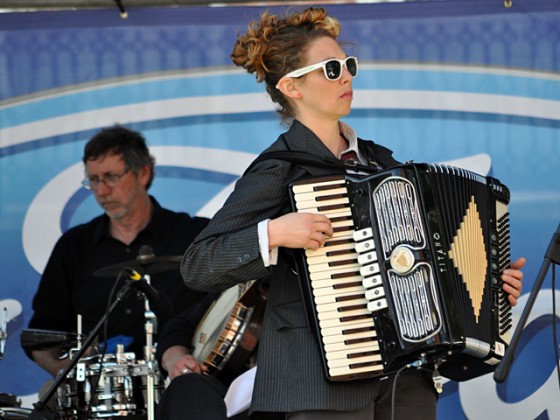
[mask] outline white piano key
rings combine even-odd
[[[351,216],[351,211],[349,207],[345,208],[334,208],[326,210],[327,209],[310,209],[300,210],[300,209],[296,207],[298,211],[298,212],[305,213],[321,214],[329,218],[334,217],[340,217],[341,215],[346,216]]]
[[[348,310],[343,313],[339,312],[340,311],[321,312],[317,314],[319,321],[328,320],[332,320],[334,324],[337,322],[340,324],[342,324],[341,318],[347,318],[361,316],[371,316],[371,311],[365,307],[357,309]]]
[[[346,266],[341,267],[333,268],[327,271],[323,271],[314,273],[310,273],[309,277],[313,281],[318,280],[322,280],[330,278],[336,274],[349,274],[356,273],[356,274],[360,272],[360,265],[356,263],[354,264],[350,264]]]
[[[340,198],[335,198],[328,200],[320,201],[316,201],[312,200],[297,202],[296,206],[300,212],[311,211],[318,211],[322,208],[325,208],[331,206],[349,205],[349,201],[348,197],[338,197]]]
[[[305,258],[308,266],[312,266],[318,264],[330,263],[340,261],[349,260],[351,259],[357,261],[359,255],[353,251],[354,250],[343,250],[343,252],[329,255],[320,254]]]
[[[341,342],[328,344],[324,344],[323,348],[327,354],[332,352],[341,351],[347,351],[345,352],[354,351],[375,351],[375,350],[379,351],[379,344],[374,340],[369,340],[367,341],[363,341],[352,343],[347,343]],[[369,336],[365,338],[370,338]]]
[[[368,363],[381,361],[381,354],[369,354],[364,356],[360,356],[349,358],[347,354],[345,355],[346,352],[342,351],[326,354],[332,357],[327,357],[327,364],[329,368],[346,367],[350,365],[356,365],[364,363]],[[341,357],[337,357],[339,353]]]
[[[347,291],[341,290],[335,295],[315,296],[315,303],[318,305],[322,305],[334,303],[343,303],[342,298],[348,299],[353,298],[352,300],[362,299],[366,299],[363,293],[356,293],[351,291]]]
[[[300,202],[317,200],[317,198],[322,198],[318,202],[322,201],[326,197],[336,195],[340,195],[347,194],[347,187],[340,187],[338,188],[333,188],[328,190],[314,191],[310,192],[306,192],[294,194],[294,199],[296,202]]]
[[[340,241],[327,241],[324,246],[316,250],[306,249],[305,252],[306,257],[308,258],[319,255],[324,255],[330,252],[349,250],[354,251],[354,244],[350,242],[344,241]]]
[[[377,342],[375,329],[371,329],[371,326],[369,326],[365,328],[347,329],[349,330],[340,329],[338,334],[328,334],[326,333],[333,329],[325,330],[326,331],[321,330],[321,339],[325,345],[330,344],[341,344],[348,343],[352,341],[360,340],[369,341],[373,341]],[[376,346],[379,346],[378,342]]]
[[[377,372],[382,373],[384,367],[380,360],[378,365],[367,366],[355,367],[351,368],[349,367],[337,368],[329,369],[329,375],[334,378],[343,376],[348,375],[356,375],[364,373]]]
[[[323,303],[317,305],[316,309],[319,315],[319,316],[323,313],[337,312],[339,318],[345,317],[347,312],[350,312],[357,309],[360,309],[360,307],[366,308],[369,302],[365,297],[360,297],[355,299],[341,302]]]
[[[327,186],[345,185],[345,181],[344,176],[340,176],[335,178],[324,181],[313,183],[293,185],[292,190],[295,194],[316,191],[317,188]]]
[[[365,295],[365,288],[360,284],[358,285],[354,285],[347,287],[340,287],[336,289],[333,287],[313,288],[313,295],[316,297],[321,297],[326,296],[333,295],[340,292],[340,291],[344,291],[353,292],[354,294],[358,294]]]
[[[335,269],[338,273],[340,269],[344,269],[346,273],[347,272],[359,272],[359,264],[356,258],[351,258],[346,257],[346,258],[338,262],[338,264],[332,264],[338,261],[330,261],[319,262],[312,264],[308,264],[308,272],[310,273],[310,277],[313,278],[312,274],[317,273],[328,271],[331,274],[335,272]]]
[[[354,229],[354,225],[353,220],[346,217],[344,217],[339,220],[332,220],[336,218],[334,217],[330,217],[331,223],[333,228],[349,227],[348,228],[349,236],[353,236]]]
[[[327,294],[332,293],[336,293],[335,286],[339,286],[344,287],[344,285],[351,283],[362,282],[362,276],[358,275],[352,275],[354,276],[340,277],[335,279],[331,279],[317,280],[312,282],[311,285],[315,293]]]
[[[326,317],[323,319],[319,319],[319,325],[322,330],[327,330],[333,328],[337,328],[342,329],[353,326],[358,323],[372,321],[373,320],[371,311],[366,309],[360,313],[356,314],[351,317],[341,317],[339,312],[338,316]]]
[[[369,329],[373,328],[372,332],[376,335],[374,321],[372,317],[368,317],[370,318],[349,321],[344,323],[343,325],[337,325],[333,326],[320,324],[320,328],[323,339],[330,336],[339,336],[347,334],[345,333],[351,334],[355,331],[358,331],[364,329]]]

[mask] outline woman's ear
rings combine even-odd
[[[292,78],[282,78],[278,83],[276,87],[283,93],[286,97],[294,99],[299,99],[302,97],[302,93],[296,85],[296,84]]]

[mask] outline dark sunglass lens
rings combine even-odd
[[[346,59],[346,65],[349,72],[352,76],[356,76],[357,74],[358,69],[357,60],[353,57]]]
[[[339,78],[341,73],[341,63],[335,60],[330,60],[332,61],[328,61],[325,65],[326,74],[328,79],[331,80],[335,80]]]

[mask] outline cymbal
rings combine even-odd
[[[135,270],[141,274],[145,274],[149,275],[178,269],[183,256],[178,256],[169,256],[141,258],[109,266],[96,270],[93,274],[97,277],[116,277],[120,274],[122,274],[122,270],[127,267]]]
[[[68,348],[76,346],[79,335],[76,333],[72,333],[68,332],[47,330],[35,329],[26,329],[28,330],[23,330],[20,336],[20,342],[23,349],[30,350],[40,350],[58,347]]]

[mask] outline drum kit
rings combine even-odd
[[[157,305],[150,293],[144,293],[146,305],[145,318],[146,343],[143,360],[137,360],[135,353],[125,352],[122,345],[118,344],[115,354],[91,353],[98,335],[108,318],[125,296],[118,296],[105,315],[87,337],[81,334],[79,321],[77,333],[40,330],[24,330],[21,335],[21,346],[27,350],[47,349],[56,347],[68,350],[71,363],[57,377],[31,410],[21,407],[21,401],[13,395],[0,393],[0,420],[39,419],[83,420],[121,418],[154,420],[155,410],[165,388],[165,382],[154,356],[153,334],[156,329],[157,318],[150,308],[150,303]],[[198,327],[192,341],[193,357],[209,367],[207,374],[232,379],[250,367],[260,336],[266,294],[260,282],[251,281],[225,291],[207,312]],[[105,277],[120,276],[125,269],[134,273],[143,272],[142,278],[149,284],[149,279],[152,274],[178,268],[181,257],[156,257],[150,256],[100,269],[93,275]],[[3,356],[3,347],[7,336],[5,324],[0,331],[0,360]]]

